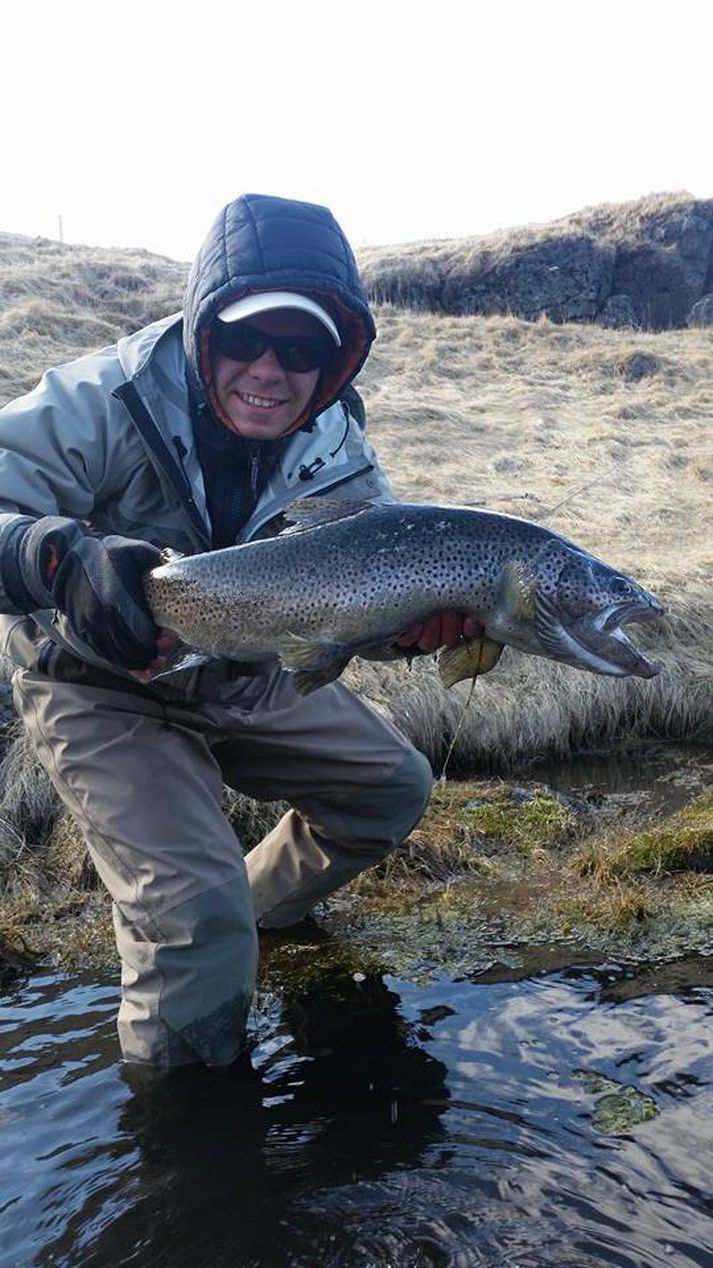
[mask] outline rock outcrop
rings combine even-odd
[[[359,259],[372,300],[451,314],[511,314],[531,320],[543,315],[554,321],[596,322],[612,328],[635,327],[654,330],[711,323],[713,307],[713,200],[697,200],[686,194],[652,196],[632,203],[592,208],[545,226],[532,226],[484,238],[410,244],[402,248],[364,248]]]
[[[713,293],[708,293],[695,303],[692,307],[688,317],[688,326],[713,326]]]

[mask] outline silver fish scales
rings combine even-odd
[[[305,693],[336,678],[355,654],[380,659],[400,654],[392,646],[397,636],[435,611],[454,610],[472,615],[484,626],[484,637],[441,653],[438,670],[447,685],[493,667],[504,644],[600,674],[654,676],[661,666],[642,655],[622,627],[627,623],[654,619],[664,612],[659,602],[636,582],[547,527],[518,518],[477,509],[426,504],[359,504],[315,498],[292,503],[286,513],[296,526],[275,537],[205,554],[174,559],[149,573],[145,584],[155,620],[203,653],[250,661],[279,657]]]

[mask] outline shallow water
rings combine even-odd
[[[695,796],[713,787],[713,753],[709,747],[700,747],[652,743],[639,748],[623,751],[605,750],[572,757],[555,763],[533,762],[518,773],[526,779],[540,780],[560,792],[588,800],[607,814],[634,814],[639,810],[647,815],[661,812],[670,814],[682,808]]]
[[[36,976],[2,1001],[0,1044],[0,1264],[150,1268],[351,1265],[361,1268],[462,1268],[487,1264],[490,1268],[711,1266],[713,1256],[713,958],[635,970],[609,964],[506,981],[437,980],[426,985],[345,973],[305,991],[260,994],[255,1012],[254,1077],[194,1073],[141,1086],[118,1064],[114,1027],[118,985],[69,975]],[[600,1109],[607,1093],[656,1115],[613,1134]]]

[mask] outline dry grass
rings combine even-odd
[[[633,335],[583,325],[557,326],[545,320],[530,324],[514,318],[438,317],[387,309],[378,314],[380,337],[360,381],[368,405],[372,436],[401,496],[423,500],[475,504],[545,522],[654,585],[680,588],[683,564],[686,583],[708,582],[713,561],[711,490],[713,479],[713,332],[700,329]],[[634,383],[624,373],[630,358],[641,351],[655,358],[658,371]]]
[[[466,781],[436,783],[426,813],[407,841],[382,863],[357,877],[350,885],[351,893],[377,901],[382,909],[388,906],[402,907],[407,901],[419,901],[425,892],[441,889],[468,876],[502,878],[513,872],[519,876],[524,868],[538,860],[545,861],[587,830],[588,822],[579,823],[571,811],[545,789],[535,789],[530,800],[523,802],[513,796],[511,786],[502,781]]]
[[[604,679],[507,650],[494,673],[480,680],[452,757],[451,773],[503,769],[526,756],[561,755],[603,744],[631,745],[642,735],[713,741],[713,634],[711,496],[713,485],[713,331],[683,330],[649,334],[508,318],[447,317],[383,307],[376,311],[379,339],[358,384],[367,402],[372,438],[400,496],[414,500],[479,505],[545,522],[651,587],[669,605],[670,619],[664,631],[646,633],[646,647],[662,660],[665,671],[653,681]],[[142,252],[112,252],[0,235],[0,402],[34,385],[43,370],[178,308],[186,267]],[[437,771],[461,717],[467,686],[444,692],[429,658],[412,667],[359,663],[348,671],[349,681],[397,722],[431,758]],[[0,774],[0,860],[18,881],[38,845],[44,844],[57,805],[47,780],[19,741]],[[60,846],[55,835],[50,851],[64,858],[69,904],[90,880],[75,844]],[[252,841],[275,820],[280,808],[238,804],[234,807]],[[630,233],[641,208],[595,209],[602,234]],[[395,252],[423,270],[436,270],[433,260],[463,244],[419,244]],[[395,859],[390,866],[427,867],[431,843],[413,838],[408,859]],[[633,357],[640,352],[651,358],[655,372],[636,381],[627,373]],[[641,896],[634,888],[614,898],[636,923]],[[451,869],[468,854],[469,844],[457,835],[442,868]],[[666,197],[652,209],[667,210]]]
[[[490,259],[501,258],[535,242],[566,237],[574,233],[587,233],[616,245],[628,244],[649,238],[663,221],[670,226],[672,220],[682,220],[696,198],[686,191],[653,193],[631,201],[590,206],[548,223],[534,223],[511,227],[485,235],[455,239],[427,239],[404,244],[363,247],[359,250],[360,269],[365,272],[371,262],[382,257],[396,264],[401,260],[422,260],[456,258],[467,261],[473,251],[488,251]]]
[[[705,794],[663,822],[646,824],[633,831],[616,833],[595,839],[578,853],[572,864],[580,874],[592,876],[601,884],[608,885],[629,877],[648,875],[656,878],[681,872],[711,874],[713,870],[713,795]]]
[[[22,875],[27,867],[32,868],[32,856],[39,850],[46,850],[47,842],[58,813],[58,801],[53,789],[34,753],[24,731],[18,723],[9,734],[9,740],[0,767],[0,873],[11,870],[14,877]]]
[[[180,308],[187,266],[145,251],[92,248],[0,233],[0,404],[31,388],[45,369],[80,355],[85,351],[115,342],[118,338]]]
[[[713,475],[713,332],[699,329],[645,334],[504,318],[433,316],[386,307],[376,311],[379,337],[359,384],[367,403],[374,442],[400,496],[414,500],[478,505],[544,522],[628,572],[659,594],[672,612],[668,630],[646,641],[664,663],[664,673],[653,682],[605,680],[509,652],[490,677],[482,679],[455,750],[452,769],[503,768],[524,756],[566,753],[606,741],[627,743],[644,734],[710,740],[713,730],[713,670],[710,653],[713,619],[710,580],[713,563],[712,503]],[[4,300],[5,344],[0,324],[0,400],[35,381],[44,368],[172,309],[179,301],[185,267],[141,252],[111,252],[0,236],[0,293]],[[463,707],[464,688],[444,693],[429,663],[420,662],[409,676],[402,667],[356,665],[349,680],[397,720],[439,768]],[[596,211],[602,233],[634,232],[626,221],[669,210],[678,196],[664,196],[652,202]],[[654,374],[632,381],[626,370],[639,352],[652,359]]]

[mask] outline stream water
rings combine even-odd
[[[421,983],[341,970],[313,975],[309,987],[260,988],[252,1020],[252,1073],[192,1071],[162,1079],[142,1079],[119,1063],[115,1031],[119,983],[86,975],[34,974],[0,999],[0,1268],[458,1268],[656,1268],[713,1268],[713,957],[648,966],[586,963],[555,972],[545,961],[457,980],[443,977]],[[669,810],[712,781],[711,754],[678,754],[674,765],[664,752],[649,752],[638,765],[605,758],[536,775],[572,795],[596,799],[602,789],[625,814],[643,796]]]
[[[606,965],[504,981],[437,980],[426,985],[349,974],[307,994],[259,995],[255,1016],[254,1075],[191,1073],[142,1084],[118,1063],[113,1021],[119,992],[116,983],[49,974],[32,978],[4,1001],[0,1042],[0,1265],[151,1268],[345,1265],[374,1268],[591,1266],[709,1268],[713,1260],[713,960],[696,959],[648,970]]]
[[[553,788],[581,799],[590,799],[606,816],[635,815],[639,812],[650,818],[661,813],[671,814],[685,806],[694,796],[709,789],[713,784],[713,753],[709,748],[659,743],[653,743],[624,752],[605,750],[559,760],[555,763],[539,762],[530,764],[518,773],[524,777],[539,779]]]

